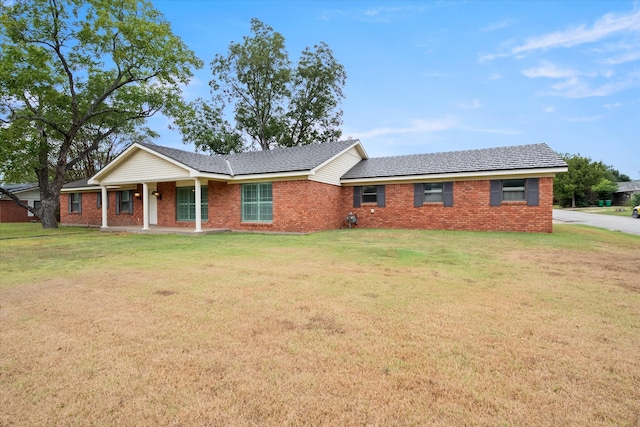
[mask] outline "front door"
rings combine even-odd
[[[152,225],[157,225],[157,198],[154,194],[153,196],[153,191],[150,190],[149,199],[149,224]]]

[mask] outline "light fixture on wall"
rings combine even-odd
[[[162,198],[161,194],[156,190],[153,190],[151,194],[155,196],[158,200],[161,200]]]
[[[141,193],[137,191],[134,194],[135,199],[136,199],[140,200],[141,198]]]

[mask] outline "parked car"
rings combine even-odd
[[[632,211],[632,217],[635,218],[639,218],[640,216],[640,205],[636,206],[635,206]]]

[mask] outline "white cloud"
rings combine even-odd
[[[602,62],[613,65],[617,65],[638,60],[640,60],[640,50],[634,51],[625,53],[614,57],[608,58]]]
[[[502,78],[501,74],[497,73],[493,73],[489,75],[489,80],[493,81]]]
[[[555,111],[555,107],[551,106],[548,106],[543,109],[543,111],[546,113],[554,113]]]
[[[592,88],[587,82],[575,77],[552,86],[553,91],[548,95],[559,96],[575,99],[590,97],[607,96],[617,92],[640,86],[640,76],[630,75],[628,78],[621,80],[600,85]]]
[[[564,69],[559,67],[554,64],[545,61],[543,64],[538,67],[522,70],[522,74],[528,77],[533,78],[543,77],[550,78],[565,78],[577,76],[583,74],[573,69]]]
[[[514,24],[514,20],[510,18],[508,18],[501,21],[496,22],[488,24],[488,25],[480,29],[481,32],[490,32],[499,30],[510,26]]]
[[[602,115],[597,115],[595,116],[589,116],[581,117],[567,118],[566,120],[570,122],[589,122],[598,121],[604,118],[604,116]]]
[[[356,132],[353,133],[355,138],[363,139],[384,136],[406,134],[414,133],[437,132],[452,129],[457,127],[456,120],[450,117],[443,118],[432,120],[414,120],[409,127],[396,127],[377,128],[360,133]]]
[[[472,102],[466,103],[462,103],[458,104],[458,107],[464,109],[477,109],[482,107],[483,106],[481,102],[477,99],[474,99],[470,101]]]
[[[523,132],[509,129],[488,129],[482,128],[464,127],[463,130],[474,132],[487,133],[493,134],[508,135],[518,135],[523,134],[521,133]]]
[[[479,54],[478,61],[481,64],[489,62],[497,58],[500,58],[509,56],[508,54],[498,53],[496,54]]]
[[[624,32],[640,32],[640,10],[624,14],[616,14],[610,13],[605,15],[594,23],[591,27],[584,25],[569,29],[527,39],[525,43],[512,49],[512,53],[517,54],[534,50],[576,46],[582,44],[595,42],[614,34]]]

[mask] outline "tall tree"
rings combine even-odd
[[[575,155],[565,154],[561,155],[568,165],[568,172],[557,175],[554,180],[554,198],[563,206],[570,206],[572,207],[585,206],[595,202],[597,195],[593,188],[596,186],[604,179],[611,181],[613,180],[613,176],[608,167],[601,162],[596,162],[587,157],[584,157],[579,154]]]
[[[182,101],[180,86],[190,81],[192,67],[201,67],[202,63],[180,38],[173,34],[169,24],[148,0],[17,0],[6,2],[0,0],[0,134],[0,172],[12,172],[7,167],[23,165],[32,169],[37,177],[41,193],[41,209],[36,214],[40,217],[44,228],[55,228],[60,192],[68,173],[95,151],[103,141],[115,135],[130,133],[134,127],[142,125],[145,119],[162,110],[170,114],[175,113]]]
[[[280,146],[293,146],[337,140],[341,135],[342,112],[339,107],[344,95],[342,90],[346,80],[346,74],[343,66],[336,61],[330,48],[324,43],[305,49],[297,65],[293,66],[286,50],[284,37],[257,19],[251,19],[251,36],[245,36],[242,43],[231,42],[227,56],[217,54],[211,64],[213,78],[210,82],[213,98],[209,103],[200,99],[190,105],[194,113],[176,123],[187,141],[194,142],[198,149],[218,154],[257,148],[265,150]],[[223,118],[233,116],[234,126]]]

